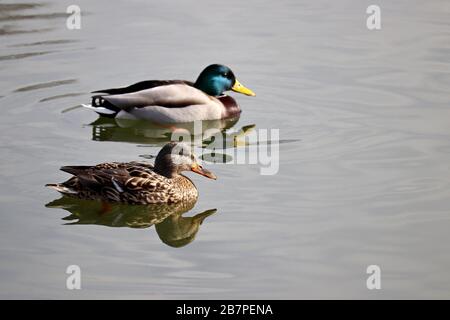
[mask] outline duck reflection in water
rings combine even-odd
[[[111,203],[107,203],[91,200],[85,200],[64,196],[47,204],[46,207],[63,209],[71,213],[62,220],[70,221],[65,225],[100,225],[112,227],[147,228],[154,226],[158,235],[162,242],[171,247],[182,247],[192,242],[195,238],[200,226],[206,218],[213,214],[218,210],[214,209],[207,210],[189,217],[182,216],[195,207],[196,199],[190,201],[171,204],[131,205]]]
[[[224,152],[222,153],[218,150],[224,150],[230,148],[244,147],[248,144],[247,135],[253,131],[255,127],[253,124],[244,126],[238,130],[232,129],[239,119],[239,117],[226,119],[201,121],[187,123],[167,124],[161,124],[140,120],[117,119],[111,118],[101,117],[89,125],[92,127],[92,140],[97,141],[110,141],[136,143],[141,144],[140,147],[161,145],[173,140],[188,140],[191,145],[203,148],[206,153],[200,158],[209,162],[219,162],[224,163],[231,162],[232,158]],[[145,154],[140,157],[151,159],[154,155]],[[221,142],[218,143],[217,138],[219,136]]]
[[[189,133],[197,145],[201,145],[202,141],[210,138],[211,133],[222,132],[233,127],[238,121],[240,117],[236,117],[227,119],[200,121],[184,123],[170,124],[163,124],[140,120],[118,119],[100,117],[89,125],[92,127],[92,140],[97,141],[105,141],[124,142],[145,144],[160,145],[172,140],[172,135],[178,132]]]

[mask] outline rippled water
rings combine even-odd
[[[1,127],[0,196],[0,298],[449,298],[450,289],[449,223],[450,193],[450,20],[450,4],[446,1],[376,1],[382,11],[382,30],[369,32],[365,25],[367,1],[228,1],[214,4],[210,1],[76,1],[82,11],[82,30],[66,30],[66,3],[0,1],[0,83]],[[43,187],[45,183],[62,181],[68,176],[58,170],[61,165],[136,160],[155,155],[165,140],[165,133],[140,124],[124,125],[105,120],[75,106],[89,101],[89,92],[98,88],[121,86],[147,79],[194,79],[206,65],[219,62],[230,66],[242,82],[258,93],[255,98],[235,95],[244,110],[234,128],[280,129],[280,160],[278,175],[262,176],[257,165],[208,164],[219,178],[216,182],[191,175],[201,194],[194,208],[162,220],[136,208],[115,207],[111,216],[101,216],[95,203],[61,201],[56,193]],[[82,270],[82,290],[69,291],[65,287],[67,265],[78,264]],[[382,290],[366,289],[366,268],[373,263],[382,269]],[[182,238],[188,240],[180,247],[170,245]]]

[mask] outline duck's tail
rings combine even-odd
[[[74,195],[78,193],[74,190],[70,188],[69,188],[63,184],[59,183],[48,183],[50,184],[46,184],[45,186],[55,190],[65,195]]]
[[[103,107],[94,107],[90,104],[81,104],[81,106],[85,108],[93,111],[99,114],[99,115],[113,117],[118,113],[114,111]]]
[[[113,118],[115,117],[120,110],[120,109],[113,105],[107,101],[101,96],[100,95],[96,95],[92,97],[92,103],[90,104],[82,104],[82,107],[93,111],[97,113],[102,116]]]

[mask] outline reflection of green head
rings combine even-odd
[[[155,226],[155,228],[162,242],[172,247],[182,247],[188,244],[194,240],[200,226],[204,220],[209,216],[215,213],[218,209],[211,209],[203,212],[192,217],[184,217],[180,214],[175,214],[168,217],[163,221]]]

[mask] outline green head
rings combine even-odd
[[[217,64],[212,64],[207,67],[201,72],[194,85],[196,88],[201,90],[209,95],[214,96],[218,96],[222,95],[226,91],[231,90],[242,93],[247,95],[254,96],[255,94],[249,89],[245,87],[241,84],[237,80],[234,74],[231,69],[223,65]]]

